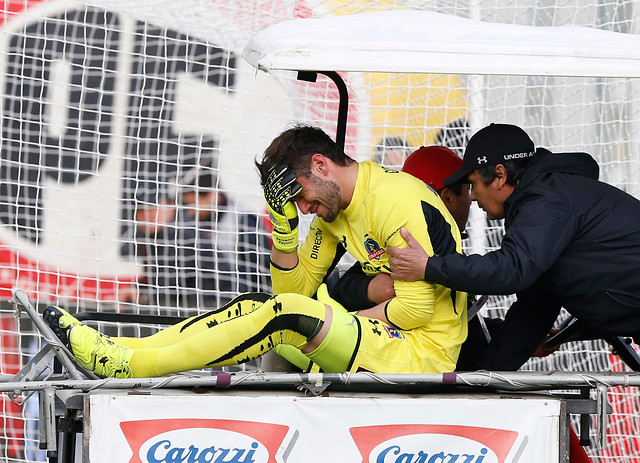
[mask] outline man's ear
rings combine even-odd
[[[447,204],[451,204],[454,199],[454,197],[453,199],[454,194],[450,188],[446,187],[440,191],[440,196],[444,203]]]
[[[310,168],[311,172],[321,177],[327,176],[329,170],[328,159],[323,155],[319,153],[315,153],[317,154],[312,155],[310,162],[311,163]]]
[[[495,170],[497,178],[495,180],[499,189],[503,188],[507,183],[507,178],[508,176],[507,171],[504,165],[502,164],[498,164],[495,166]]]

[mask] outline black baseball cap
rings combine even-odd
[[[463,179],[474,170],[511,161],[527,159],[535,155],[535,147],[531,139],[523,129],[514,125],[492,123],[472,136],[467,145],[463,158],[462,167],[443,181],[445,188]]]

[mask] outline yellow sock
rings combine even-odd
[[[271,297],[264,293],[246,293],[236,298],[219,309],[195,316],[169,327],[154,334],[143,338],[123,337],[111,338],[114,342],[134,349],[167,347],[195,334],[205,331],[216,324],[221,323],[230,319],[247,314],[254,310]]]
[[[275,345],[283,343],[292,345],[300,349],[318,332],[325,318],[325,307],[323,303],[298,294],[281,294],[249,311],[240,310],[239,315],[217,324],[212,324],[206,330],[194,331],[191,335],[177,336],[176,342],[163,347],[134,348],[134,354],[129,364],[135,377],[159,376],[182,371],[243,363],[261,356]],[[252,303],[250,298],[235,303],[240,304]]]

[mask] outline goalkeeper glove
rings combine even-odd
[[[285,253],[291,253],[295,252],[298,246],[298,226],[299,222],[297,209],[291,199],[301,191],[302,187],[296,180],[296,174],[284,164],[271,169],[263,186],[264,192],[264,196],[268,212],[273,228],[272,236],[273,238],[273,246],[278,250]]]
[[[330,297],[326,283],[322,283],[319,287],[316,294],[316,298],[318,301],[330,306],[333,310],[340,311],[347,313],[347,309],[341,304],[337,301]]]

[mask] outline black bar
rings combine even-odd
[[[173,325],[185,320],[185,317],[173,316],[147,315],[141,314],[119,313],[95,312],[81,312],[74,315],[79,321],[99,321],[110,322],[133,323],[160,324],[169,325]]]
[[[348,114],[348,106],[349,100],[347,88],[345,83],[341,76],[336,71],[298,71],[298,80],[310,82],[316,82],[317,74],[322,74],[330,78],[336,85],[338,89],[340,97],[336,132],[336,143],[341,150],[344,151],[346,135],[346,130]]]

